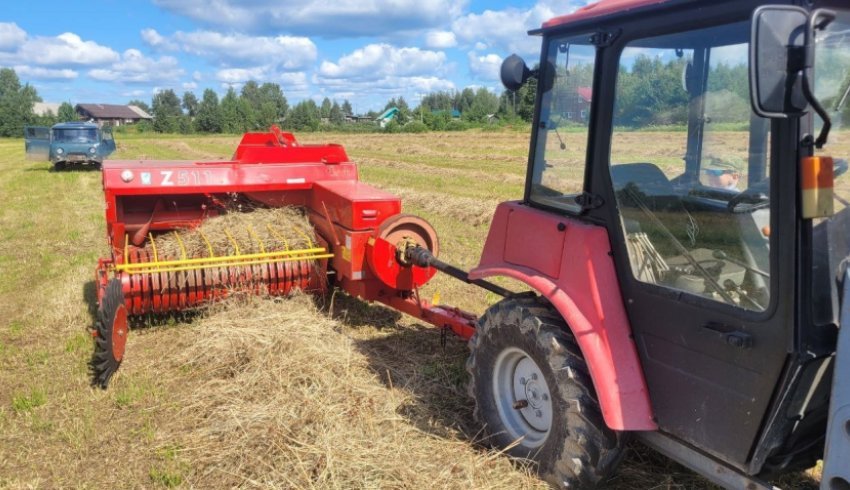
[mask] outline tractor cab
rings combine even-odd
[[[516,90],[531,77],[536,78],[537,96],[524,198],[498,208],[481,262],[470,278],[506,275],[526,282],[545,298],[585,361],[589,386],[575,387],[582,376],[561,380],[547,347],[514,346],[485,363],[475,357],[471,371],[474,388],[489,383],[495,392],[477,391],[478,398],[506,396],[520,397],[488,418],[479,401],[479,419],[519,440],[512,453],[538,461],[542,474],[560,486],[588,486],[599,482],[610,471],[621,433],[633,432],[649,445],[729,488],[759,488],[771,475],[812,466],[826,453],[822,488],[850,489],[850,314],[841,312],[850,247],[850,176],[846,176],[850,139],[842,124],[850,121],[850,14],[845,2],[807,2],[805,7],[750,1],[605,0],[547,22],[533,33],[542,37],[542,54],[532,70],[515,55],[504,60],[501,77],[507,89]],[[585,440],[580,456],[572,440],[553,448],[547,439],[561,423],[571,427],[576,407],[605,421],[594,437],[573,434]],[[511,245],[514,234],[540,234],[536,255],[521,254]],[[536,369],[547,384],[532,393],[516,389]],[[512,316],[493,310],[480,322],[510,323]],[[544,409],[528,410],[525,403],[539,402]],[[587,399],[575,395],[586,389],[596,392]],[[549,395],[545,403],[533,397],[542,391]],[[558,389],[568,394],[550,403]]]
[[[27,159],[41,161],[48,160],[53,164],[55,169],[60,170],[71,164],[85,164],[100,165],[105,157],[109,156],[116,148],[111,128],[107,126],[101,128],[94,123],[82,122],[65,122],[49,127],[29,126],[25,127],[25,148]]]

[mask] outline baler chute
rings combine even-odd
[[[295,290],[325,291],[331,274],[335,285],[351,294],[370,301],[378,301],[466,337],[472,336],[474,317],[455,309],[437,307],[419,298],[418,291],[436,272],[435,268],[415,265],[407,259],[407,250],[418,247],[436,255],[439,247],[434,229],[422,218],[401,213],[401,199],[359,181],[357,169],[340,145],[300,145],[293,136],[274,127],[267,133],[246,133],[230,161],[107,161],[103,166],[107,226],[111,257],[99,260],[96,274],[98,306],[95,355],[93,360],[94,382],[104,388],[122,361],[131,318],[190,310],[237,291],[270,295],[285,295]],[[222,215],[291,206],[303,210],[310,228],[296,226],[301,246],[293,247],[275,223],[259,231],[252,228],[247,218],[244,224],[249,240],[238,241],[235,230],[225,227],[219,231],[225,236],[208,237],[201,225]],[[205,246],[191,250],[182,243],[185,230],[193,230]],[[161,239],[171,236],[178,246],[167,253],[157,247]],[[216,239],[232,244],[225,254],[211,244]],[[278,239],[264,241],[260,232]]]

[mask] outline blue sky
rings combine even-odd
[[[498,68],[503,58],[514,51],[533,61],[539,49],[539,39],[526,36],[526,32],[553,16],[572,12],[587,0],[464,1],[442,0],[106,0],[68,1],[38,0],[38,9],[28,2],[6,2],[0,14],[0,66],[14,67],[22,81],[34,85],[45,102],[100,103],[125,103],[133,98],[148,101],[157,90],[174,89],[179,95],[188,90],[199,96],[208,87],[222,94],[231,86],[238,88],[248,80],[279,83],[291,103],[305,98],[350,100],[358,112],[381,108],[389,98],[403,96],[414,106],[422,93],[475,86],[499,92]]]

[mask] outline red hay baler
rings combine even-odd
[[[108,161],[102,166],[110,257],[99,260],[96,272],[97,295],[96,350],[93,363],[96,384],[105,387],[123,359],[131,318],[187,311],[237,291],[283,296],[294,290],[325,291],[330,270],[336,286],[356,297],[382,303],[467,338],[472,335],[475,317],[453,308],[436,306],[419,297],[417,290],[436,274],[435,268],[412,265],[405,255],[407,248],[422,247],[431,258],[438,253],[439,243],[432,226],[422,218],[402,213],[400,198],[359,181],[357,168],[340,145],[300,145],[292,135],[273,127],[266,133],[245,133],[231,161]],[[303,209],[314,229],[305,231],[311,238],[308,249],[265,249],[259,253],[237,253],[217,255],[211,251],[195,257],[184,252],[166,257],[156,247],[156,237],[179,230],[196,228],[207,219],[224,214],[236,200],[247,208],[293,206]]]

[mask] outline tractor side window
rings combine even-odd
[[[769,124],[753,114],[749,103],[748,60],[749,23],[740,23],[634,41],[622,51],[616,89],[610,160],[610,170],[633,275],[639,281],[755,311],[764,311],[769,304],[770,266],[770,215],[768,153]]]
[[[586,44],[588,35],[577,38],[555,38],[549,44],[547,61],[541,69],[539,88],[542,92],[540,116],[533,162],[530,195],[531,201],[547,206],[575,211],[581,210],[575,199],[583,193],[589,122],[594,67],[596,52],[594,47]]]

